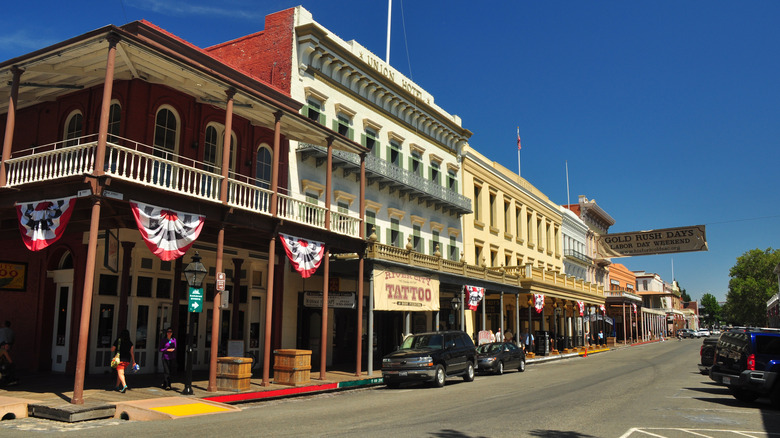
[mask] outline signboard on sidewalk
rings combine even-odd
[[[675,253],[708,250],[704,225],[622,233],[598,235],[598,248],[599,254],[605,257],[622,257],[657,254]]]

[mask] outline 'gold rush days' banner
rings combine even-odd
[[[374,310],[409,311],[439,311],[439,280],[437,276],[412,274],[398,270],[377,268],[374,271]]]

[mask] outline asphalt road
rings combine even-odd
[[[697,368],[700,340],[671,341],[642,345],[579,358],[529,365],[525,372],[509,372],[501,376],[479,376],[470,384],[459,378],[449,378],[444,388],[411,387],[394,390],[381,387],[315,396],[243,405],[241,413],[210,415],[166,421],[144,422],[105,420],[73,425],[64,425],[37,419],[19,419],[0,423],[0,436],[33,436],[55,431],[74,436],[218,436],[222,437],[287,436],[303,437],[318,436],[349,437],[393,436],[448,437],[711,437],[746,436],[757,437],[780,436],[780,410],[773,409],[764,398],[749,404],[736,401],[725,388],[714,385],[707,376],[700,375]]]

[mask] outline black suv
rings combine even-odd
[[[780,384],[777,377],[780,372],[780,331],[768,329],[745,329],[721,334],[717,343],[713,365],[710,370],[710,378],[716,382],[727,386],[736,399],[747,402],[753,401],[762,396],[769,396],[774,405],[780,406]]]
[[[384,382],[388,387],[397,387],[404,382],[429,382],[438,387],[444,386],[446,377],[453,376],[463,376],[464,380],[468,382],[473,381],[475,373],[477,352],[473,342],[467,334],[461,331],[442,331],[411,335],[404,340],[399,350],[384,356],[382,366],[382,374]]]

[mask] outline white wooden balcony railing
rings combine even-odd
[[[127,139],[112,136],[107,146],[104,172],[111,177],[148,187],[214,202],[220,202],[220,195],[222,176],[202,169],[210,169],[214,166]],[[7,187],[19,187],[28,184],[49,181],[93,173],[97,141],[97,135],[82,137],[17,151],[6,161],[7,171]],[[228,179],[227,202],[230,206],[260,214],[270,215],[271,191],[265,188],[258,181],[239,175]],[[325,208],[302,200],[292,196],[278,193],[277,217],[325,230]],[[336,233],[352,237],[358,237],[362,222],[359,218],[331,210],[331,230]]]

